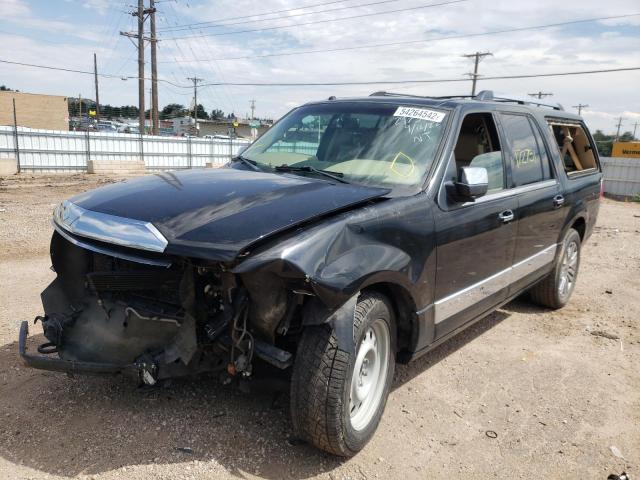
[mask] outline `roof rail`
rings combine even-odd
[[[515,103],[521,105],[531,105],[550,108],[555,110],[564,111],[564,109],[561,104],[551,104],[525,99],[498,97],[494,96],[493,90],[483,90],[474,95],[461,95],[439,96],[424,96],[404,94],[381,91],[374,92],[369,96],[380,96],[407,97],[433,99],[439,100],[454,99],[470,99],[480,101],[490,101],[506,103]]]
[[[492,100],[497,102],[512,103],[516,103],[522,105],[533,105],[535,106],[551,108],[555,110],[564,111],[563,106],[559,103],[552,104],[526,99],[518,99],[502,97],[494,97],[491,91],[492,96]],[[485,91],[479,93],[479,95],[485,93]]]
[[[378,91],[370,94],[369,96],[380,96],[401,97],[422,98],[435,98],[433,97],[409,94],[397,93],[383,91]]]

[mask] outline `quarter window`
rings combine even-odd
[[[552,178],[549,163],[544,145],[540,145],[536,139],[533,127],[529,118],[524,115],[501,114],[501,118],[507,141],[509,143],[511,155],[512,175],[513,181],[515,186],[527,185],[533,183]]]

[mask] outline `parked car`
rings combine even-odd
[[[19,345],[22,357],[28,366],[56,371],[129,374],[147,385],[171,377],[218,371],[228,376],[250,379],[257,359],[291,372],[291,414],[296,435],[333,454],[350,456],[362,449],[374,433],[382,415],[397,362],[409,363],[523,292],[544,307],[561,308],[569,301],[577,280],[582,246],[593,230],[599,206],[601,171],[594,142],[582,118],[557,108],[494,97],[489,91],[474,97],[426,98],[380,93],[364,98],[336,99],[306,104],[289,113],[223,169],[159,173],[99,188],[63,201],[54,212],[51,259],[57,278],[41,293],[45,313],[40,318],[48,342],[39,347],[40,356],[26,352],[27,322],[22,323]]]

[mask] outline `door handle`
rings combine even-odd
[[[513,220],[515,216],[513,211],[509,209],[502,212],[498,215],[499,218],[503,223],[507,223],[512,221]]]
[[[564,205],[565,200],[563,196],[561,195],[557,195],[553,198],[553,202],[554,208],[558,208]]]

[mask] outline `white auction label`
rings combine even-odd
[[[411,107],[401,106],[395,111],[394,116],[405,117],[426,120],[438,123],[442,122],[445,116],[445,113],[426,109]]]

